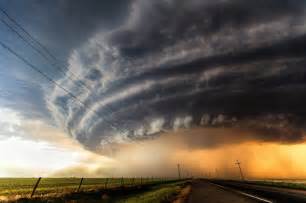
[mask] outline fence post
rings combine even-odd
[[[31,199],[35,193],[36,190],[38,186],[41,179],[41,177],[39,177],[35,185],[34,186],[33,190],[31,194]]]
[[[105,190],[106,188],[107,190],[108,178],[106,178],[105,186]]]
[[[77,191],[78,193],[80,189],[83,181],[83,177],[82,176],[80,183],[79,182],[79,187],[78,187]]]
[[[124,181],[123,180],[123,176],[121,179],[121,187],[123,187]]]
[[[142,185],[142,176],[140,179],[140,185]]]
[[[132,180],[131,186],[132,185],[133,187],[135,180],[135,176]]]

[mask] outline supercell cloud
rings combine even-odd
[[[48,107],[57,122],[65,128],[72,136],[89,149],[94,150],[108,143],[122,143],[153,138],[163,132],[176,130],[180,128],[191,128],[201,126],[247,129],[256,133],[259,140],[293,143],[304,140],[306,104],[305,68],[306,64],[306,2],[301,0],[259,0],[255,1],[235,0],[218,0],[214,1],[192,0],[188,1],[174,0],[135,0],[129,7],[129,13],[115,29],[97,31],[80,46],[71,51],[68,62],[70,71],[78,78],[61,78],[57,81],[78,97],[85,107],[59,88],[55,87],[46,96],[49,102]]]

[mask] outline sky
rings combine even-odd
[[[119,0],[115,1],[99,0],[82,1],[78,0],[30,1],[2,0],[0,7],[0,176],[91,176],[175,176],[177,163],[181,164],[186,173],[211,174],[227,177],[236,177],[238,172],[234,162],[239,159],[249,178],[306,178],[306,168],[302,155],[306,153],[305,133],[306,125],[305,67],[306,63],[306,2],[302,0],[260,0],[248,2],[241,0],[192,0],[188,1],[174,0]],[[280,169],[285,165],[289,167],[285,171]]]

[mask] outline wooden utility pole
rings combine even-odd
[[[244,178],[240,164],[241,164],[237,159],[235,164],[237,164],[240,172],[241,180],[245,181],[244,180]]]
[[[178,178],[181,179],[181,173],[180,164],[177,164],[178,174]]]

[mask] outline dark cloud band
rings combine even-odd
[[[70,69],[80,75],[82,82],[88,85],[91,91],[80,88],[77,81],[72,81],[62,77],[59,82],[77,95],[91,110],[81,107],[65,94],[56,88],[48,98],[54,102],[48,106],[55,118],[61,124],[77,139],[87,147],[93,150],[104,144],[125,142],[142,139],[149,139],[162,132],[197,126],[229,127],[247,129],[256,133],[256,139],[271,141],[297,142],[304,139],[305,98],[305,71],[306,25],[303,21],[306,7],[304,1],[296,1],[274,0],[250,2],[239,0],[220,0],[213,3],[206,1],[139,1],[132,2],[130,16],[120,27],[106,32],[98,32],[81,47],[73,51],[69,59]],[[113,123],[119,130],[115,130],[109,123]]]

